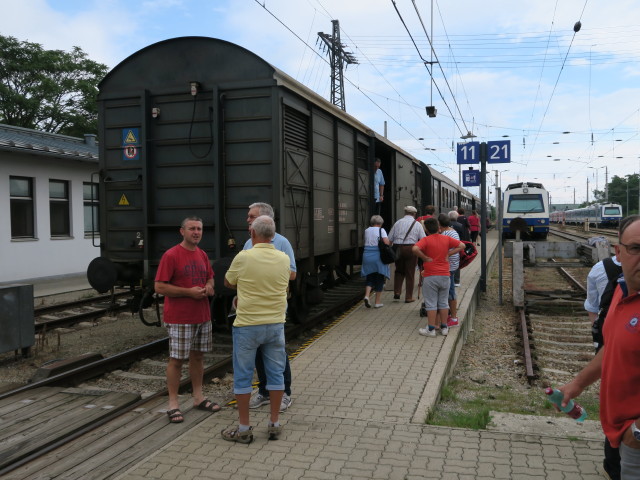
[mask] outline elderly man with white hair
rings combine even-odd
[[[257,347],[262,348],[270,401],[270,418],[267,428],[270,439],[277,439],[283,430],[279,422],[280,406],[284,389],[284,372],[286,360],[284,327],[287,303],[287,288],[290,280],[294,275],[290,268],[290,260],[288,255],[276,249],[271,241],[275,234],[275,224],[273,219],[266,215],[262,215],[253,220],[250,231],[253,248],[242,251],[235,257],[225,276],[225,287],[237,289],[238,301],[233,329],[233,357],[234,387],[239,413],[239,425],[226,428],[220,433],[225,440],[249,444],[253,439],[253,429],[249,420],[249,408]]]
[[[396,251],[397,257],[395,264],[394,285],[394,300],[400,299],[403,284],[406,277],[405,303],[410,303],[415,301],[413,295],[417,262],[417,256],[412,252],[412,248],[418,241],[426,236],[424,229],[416,220],[417,209],[413,206],[406,206],[404,209],[405,216],[396,222],[390,230],[388,237],[394,246],[398,247]]]

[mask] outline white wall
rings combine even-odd
[[[0,151],[0,282],[12,282],[40,277],[55,276],[85,272],[90,261],[99,255],[99,247],[92,247],[92,239],[84,236],[83,182],[91,182],[91,173],[98,170],[97,162],[92,163],[41,156],[17,154]],[[35,235],[36,239],[18,240],[11,240],[10,196],[9,176],[33,177]],[[70,216],[71,230],[71,238],[52,239],[50,233],[49,204],[49,179],[65,180],[69,181],[71,212]],[[96,245],[100,242],[96,237]]]

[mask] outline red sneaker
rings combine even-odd
[[[447,321],[447,326],[450,328],[459,326],[459,323],[458,318],[449,317]]]

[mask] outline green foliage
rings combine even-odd
[[[484,406],[480,406],[470,411],[444,412],[439,412],[428,419],[427,423],[432,425],[447,426],[458,428],[465,428],[477,430],[486,429],[487,425],[491,420],[488,407]]]
[[[589,205],[607,203],[616,203],[621,205],[623,216],[630,214],[637,214],[639,210],[640,183],[640,175],[635,173],[628,176],[622,177],[614,176],[607,185],[608,193],[608,201],[605,190],[592,190],[593,200],[589,202],[584,202],[577,207],[583,208]],[[627,202],[629,208],[627,211]]]
[[[639,175],[635,173],[624,177],[614,176],[608,186],[608,198],[610,203],[619,203],[623,208],[623,215],[633,214],[638,212],[640,180]]]
[[[81,136],[86,133],[97,133],[97,85],[107,73],[108,67],[88,59],[85,53],[78,47],[74,47],[70,53],[60,50],[44,50],[40,44],[20,41],[13,37],[0,36],[0,123],[74,136]]]
[[[490,411],[529,415],[565,417],[564,413],[558,412],[543,392],[541,387],[528,387],[522,386],[514,388],[508,385],[500,387],[490,383],[481,385],[469,380],[461,380],[454,377],[449,383],[442,388],[440,401],[430,413],[426,423],[433,425],[447,426],[463,428],[485,429],[490,420]],[[587,411],[589,420],[599,420],[599,404],[598,389],[590,386],[577,400]]]
[[[444,385],[441,391],[441,401],[445,402],[452,401],[456,401],[457,397],[454,389],[454,385],[455,381],[453,381],[449,384]]]

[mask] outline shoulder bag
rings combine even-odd
[[[413,228],[417,221],[417,219],[413,221],[413,222],[407,231],[403,239],[403,245],[406,240],[409,234]],[[394,243],[393,248],[394,252],[398,251],[397,250],[398,245],[395,245]]]
[[[380,252],[380,256],[382,263],[386,264],[390,264],[396,262],[396,255],[394,251],[391,246],[385,243],[384,242],[381,236],[381,226],[380,228],[379,234],[378,247]]]

